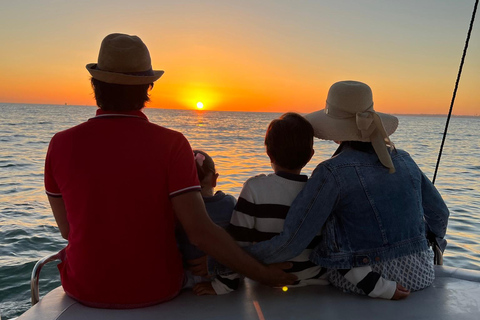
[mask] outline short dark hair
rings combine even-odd
[[[314,131],[312,125],[302,116],[296,113],[289,112],[283,115],[278,119],[273,120],[268,127],[265,138],[265,145],[271,161],[284,168],[294,170],[303,168],[308,162],[312,156]]]
[[[153,87],[153,83],[142,85],[130,85],[114,84],[108,83],[95,79],[92,76],[91,82],[97,104],[97,106],[106,111],[128,111],[139,110],[144,107],[146,102],[150,100],[148,92]]]

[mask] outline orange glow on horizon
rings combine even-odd
[[[324,53],[320,56],[301,51],[289,51],[289,55],[277,53],[275,48],[262,47],[260,43],[251,43],[252,38],[239,34],[237,41],[226,38],[216,38],[216,33],[203,35],[210,45],[204,45],[193,40],[177,43],[174,37],[166,40],[173,46],[167,50],[156,41],[157,36],[146,33],[142,37],[150,49],[154,69],[165,70],[165,74],[156,82],[150,94],[151,101],[147,104],[147,108],[179,109],[200,110],[195,106],[202,101],[205,110],[217,111],[292,112],[307,113],[323,109],[329,87],[336,81],[351,79],[365,82],[372,87],[376,111],[399,114],[448,114],[456,72],[446,72],[432,68],[422,71],[415,71],[415,77],[406,69],[396,69],[388,63],[383,65],[374,58],[365,57],[361,62],[347,59],[346,52],[338,55]],[[97,34],[97,40],[82,44],[87,47],[80,57],[65,55],[55,62],[37,63],[16,59],[7,64],[0,75],[0,102],[81,105],[96,105],[85,64],[96,60],[101,36]],[[478,76],[473,65],[464,70],[453,110],[453,115],[480,115],[480,102],[476,87]],[[27,76],[21,71],[29,67]],[[290,59],[300,54],[302,59]],[[378,67],[386,68],[379,73]]]
[[[328,5],[314,1],[299,8],[293,2],[269,6],[257,2],[247,6],[240,2],[226,1],[206,6],[198,4],[186,7],[171,1],[167,4],[154,2],[129,8],[111,5],[110,1],[103,2],[93,14],[101,24],[93,28],[84,17],[93,13],[87,7],[70,2],[61,5],[33,2],[27,7],[19,0],[2,9],[4,27],[0,31],[8,44],[0,53],[0,103],[21,103],[96,106],[85,65],[96,61],[102,39],[110,32],[122,32],[138,35],[149,48],[153,69],[165,71],[152,90],[147,108],[200,110],[196,103],[202,102],[206,111],[294,112],[307,113],[323,109],[329,87],[339,80],[358,80],[369,84],[373,90],[375,109],[380,112],[399,114],[448,114],[465,33],[464,20],[468,18],[471,9],[464,3],[451,2],[448,6],[435,6],[422,9],[393,2],[378,12],[378,19],[371,19],[373,5],[330,1]],[[479,39],[472,36],[453,110],[453,115],[480,115],[480,96],[477,89],[480,80]],[[408,14],[413,8],[420,10],[419,15],[440,17],[446,12],[454,12],[450,28],[440,19],[434,19],[422,25],[416,23],[415,16]],[[112,9],[112,15],[104,16],[99,13]],[[129,23],[115,17],[130,16]],[[23,20],[26,10],[32,19]],[[285,24],[286,13],[290,20]],[[64,10],[62,14],[50,14]]]
[[[271,71],[272,76],[265,76],[271,67],[256,65],[252,62],[248,72],[232,67],[230,71],[225,71],[223,63],[220,67],[212,67],[212,71],[204,70],[194,72],[173,65],[170,71],[157,81],[150,93],[151,101],[147,104],[147,108],[179,109],[199,110],[197,103],[202,102],[204,106],[202,110],[220,111],[289,112],[309,113],[324,108],[328,90],[331,84],[341,79],[354,79],[366,82],[372,87],[375,109],[380,112],[399,114],[447,114],[451,99],[453,85],[449,79],[426,85],[417,79],[406,81],[399,80],[393,81],[384,75],[370,76],[340,74],[336,75],[335,70],[327,70],[321,77],[305,74],[285,76]],[[89,73],[81,66],[76,66],[73,71],[62,73],[58,71],[53,75],[47,75],[48,66],[36,66],[37,77],[24,77],[20,74],[7,69],[7,74],[0,75],[0,102],[69,105],[96,105],[89,79]],[[480,115],[477,91],[473,83],[462,83],[457,95],[453,111],[453,115]],[[8,81],[1,82],[3,75]],[[262,70],[260,75],[255,69]],[[436,94],[426,94],[432,91]]]
[[[251,79],[257,84],[250,86],[250,83],[233,83],[229,86],[221,86],[213,82],[195,83],[173,83],[167,79],[156,82],[150,94],[151,100],[145,107],[150,108],[203,110],[218,111],[283,112],[291,112],[307,113],[319,110],[324,108],[328,89],[332,83],[324,81],[320,82],[292,83],[288,86],[272,80],[270,84],[259,80]],[[0,103],[13,103],[87,105],[94,106],[96,105],[88,77],[80,72],[77,78],[70,81],[56,81],[57,79],[43,79],[41,83],[28,79],[21,83],[14,80],[4,84],[0,93]],[[381,79],[376,81],[363,80],[372,87],[376,111],[387,113],[400,114],[447,114],[450,106],[452,91],[448,84],[443,85],[433,96],[424,94],[430,89],[418,90],[409,83],[385,85]],[[453,111],[453,115],[480,115],[477,99],[471,86],[465,85],[457,95]],[[199,102],[203,103],[203,108],[197,107]]]

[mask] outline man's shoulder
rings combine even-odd
[[[187,141],[186,137],[181,132],[147,121],[145,121],[143,126],[134,128],[135,133],[143,132],[142,135],[148,135],[153,140],[158,140],[167,141],[172,144],[177,145],[183,145],[183,142]],[[58,142],[63,141],[68,141],[74,137],[85,137],[94,136],[100,132],[98,131],[106,130],[108,126],[104,127],[103,126],[99,127],[97,122],[93,121],[91,119],[64,130],[58,132],[52,137],[52,141]],[[128,130],[127,126],[124,130]]]
[[[155,123],[149,122],[148,121],[148,125],[155,133],[160,135],[167,136],[178,139],[183,139],[184,137],[183,133],[180,132],[160,125]]]
[[[161,132],[166,134],[177,135],[182,135],[182,133],[178,131],[171,129],[159,124],[152,122],[149,120],[142,122],[139,123],[143,123],[145,127],[155,131]]]
[[[81,123],[69,128],[65,129],[54,134],[54,135],[52,138],[52,140],[57,140],[66,139],[71,136],[82,130],[88,126],[88,121],[84,121],[86,122]]]

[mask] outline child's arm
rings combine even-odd
[[[344,276],[346,280],[347,280],[353,284],[367,295],[373,298],[393,299],[396,300],[404,298],[411,292],[394,281],[386,280],[378,273],[373,271],[370,266],[365,266],[349,269],[338,269],[338,272]]]

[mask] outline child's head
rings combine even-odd
[[[203,196],[213,196],[213,191],[216,185],[218,174],[215,169],[215,165],[213,160],[208,154],[203,151],[199,150],[193,150],[194,157],[196,165],[198,177],[202,188],[201,192]]]
[[[296,170],[303,168],[310,160],[313,154],[313,139],[314,131],[310,123],[302,116],[296,113],[286,113],[279,118],[272,121],[269,126],[266,133],[265,140],[266,151],[272,163],[285,169]]]

